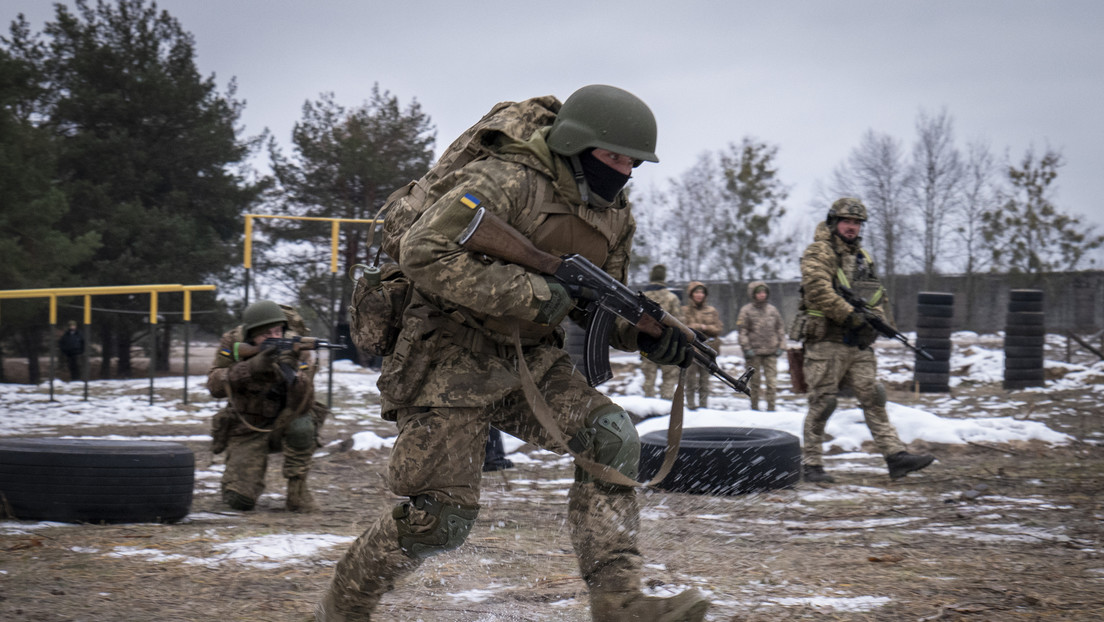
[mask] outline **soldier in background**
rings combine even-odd
[[[269,452],[283,452],[283,475],[287,480],[286,509],[295,512],[308,512],[316,509],[307,484],[313,453],[318,445],[317,434],[328,413],[324,406],[315,402],[313,380],[318,363],[311,364],[310,351],[294,349],[281,351],[269,346],[248,357],[240,353],[241,343],[261,347],[266,339],[290,337],[307,332],[296,311],[269,300],[260,300],[248,306],[242,314],[243,324],[222,335],[215,361],[208,373],[208,389],[214,398],[228,398],[228,404],[216,414],[212,423],[212,453],[227,452],[226,465],[221,484],[221,493],[225,503],[235,510],[252,511],[264,487]]]
[[[77,322],[71,320],[68,324],[68,328],[61,336],[58,341],[58,345],[59,349],[66,359],[70,378],[70,381],[76,381],[81,379],[80,366],[80,360],[81,356],[84,352],[85,344],[83,336],[79,330]]]
[[[643,374],[643,393],[645,397],[655,397],[655,384],[658,373],[662,374],[659,394],[662,399],[672,400],[676,387],[680,368],[676,366],[660,366],[645,357],[641,357],[641,367]],[[679,297],[669,290],[666,283],[667,270],[664,264],[657,264],[650,270],[649,284],[641,290],[645,296],[660,305],[663,310],[681,321],[681,307]]]
[[[871,346],[879,335],[866,321],[863,313],[856,311],[837,291],[837,286],[849,287],[867,301],[867,306],[891,325],[885,291],[875,273],[872,257],[861,246],[861,229],[867,218],[867,211],[860,199],[842,198],[833,203],[824,222],[817,225],[814,242],[807,247],[801,259],[802,299],[799,310],[800,333],[804,344],[804,373],[808,389],[808,410],[804,425],[803,476],[809,482],[834,482],[823,468],[824,427],[836,407],[841,385],[850,387],[859,402],[876,446],[885,458],[891,479],[896,479],[928,466],[934,459],[932,455],[908,453],[886,413],[886,388],[876,379],[876,358]]]
[[[743,352],[747,366],[754,367],[759,371],[752,379],[749,387],[752,410],[759,410],[760,377],[766,387],[765,395],[768,411],[775,411],[777,387],[777,358],[782,354],[786,338],[784,325],[779,309],[769,302],[770,288],[764,281],[754,281],[748,284],[748,294],[752,301],[741,308],[737,318],[738,342]]]
[[[718,310],[711,305],[707,304],[708,290],[702,282],[691,281],[686,288],[688,304],[681,307],[682,318],[685,325],[704,335],[703,343],[720,353],[721,343],[719,337],[723,330],[723,325]],[[709,372],[700,366],[694,365],[687,369],[685,394],[687,409],[707,408],[711,376]]]

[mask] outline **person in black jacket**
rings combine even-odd
[[[84,351],[84,339],[75,321],[70,321],[68,325],[68,329],[62,334],[58,341],[58,347],[62,354],[66,357],[68,366],[70,381],[81,380],[80,363],[80,358]]]

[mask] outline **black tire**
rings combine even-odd
[[[784,431],[761,428],[707,427],[684,429],[679,451],[671,471],[657,487],[664,490],[697,494],[728,495],[764,490],[792,487],[800,481],[801,465],[800,439]],[[667,430],[660,430],[645,434],[641,439],[642,448],[640,466],[641,477],[649,479],[659,471],[666,447]]]
[[[917,307],[917,312],[918,316],[933,317],[940,317],[949,318],[954,316],[954,307],[950,305],[919,304]]]
[[[1044,350],[1043,346],[1005,346],[1004,350],[1006,358],[1036,358],[1041,360],[1044,356]]]
[[[99,523],[149,522],[174,522],[186,516],[190,510],[194,485],[194,455],[190,449],[178,443],[34,438],[0,438],[0,507],[17,519]]]
[[[1006,314],[1006,325],[1010,327],[1015,326],[1041,326],[1045,324],[1045,314],[1040,312],[1011,312]]]
[[[1043,370],[1043,358],[1010,358],[1006,357],[1004,363],[1005,370]]]
[[[1009,301],[1044,301],[1044,294],[1043,290],[1027,289],[1014,289],[1009,291]]]
[[[1042,368],[1034,369],[1004,369],[1004,380],[1012,380],[1035,381],[1041,382],[1045,380],[1045,372]]]
[[[914,372],[914,381],[920,384],[934,384],[947,385],[949,381],[949,373],[936,373]]]
[[[924,327],[918,326],[916,331],[917,335],[917,338],[949,340],[953,330],[949,327],[940,328],[932,327]]]
[[[1010,300],[1007,307],[1007,312],[1044,312],[1044,305],[1043,301],[1026,301]]]
[[[950,329],[952,326],[952,317],[940,317],[918,316],[916,322],[918,330],[925,328],[935,328]]]
[[[1045,386],[1045,380],[1011,380],[1005,379],[1002,383],[1003,388],[1006,390],[1014,390],[1040,386]]]
[[[950,370],[949,360],[943,360],[929,361],[925,359],[920,359],[915,362],[915,372],[922,373],[930,373],[949,374]]]
[[[942,292],[918,292],[917,297],[918,305],[936,305],[949,306],[954,304],[954,294]]]
[[[915,386],[917,386],[916,391],[922,393],[949,393],[950,389],[948,383],[920,383]]]
[[[1040,325],[1036,326],[1022,325],[1009,325],[1005,327],[1006,335],[1025,337],[1036,336],[1045,336],[1046,331],[1045,326]]]
[[[1005,334],[1004,345],[1006,349],[1010,347],[1038,347],[1042,348],[1045,344],[1045,335],[1031,335],[1033,336]]]

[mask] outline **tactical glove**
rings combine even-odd
[[[639,332],[637,339],[638,347],[643,355],[651,361],[659,365],[677,365],[681,367],[688,367],[693,359],[689,343],[685,335],[675,327],[667,326],[658,338]]]
[[[776,350],[775,356],[780,357],[783,355],[783,349],[780,349]]]
[[[749,348],[745,348],[743,351],[746,358],[754,357],[755,356],[755,352],[753,349]]]
[[[564,286],[554,279],[545,276],[551,295],[549,300],[541,302],[537,315],[533,321],[541,325],[552,326],[558,325],[573,307],[573,302],[571,297]]]
[[[251,376],[255,379],[260,380],[270,380],[275,379],[276,375],[275,363],[279,352],[274,348],[269,347],[262,350],[248,360],[247,363]]]
[[[844,327],[850,330],[857,330],[867,325],[867,321],[865,315],[861,312],[857,311],[853,311],[846,319],[844,323]]]

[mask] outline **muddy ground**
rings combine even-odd
[[[925,445],[939,460],[924,473],[890,482],[880,461],[869,455],[835,456],[828,464],[850,464],[835,471],[838,483],[726,498],[652,491],[642,494],[645,580],[651,592],[664,595],[693,585],[713,599],[707,620],[966,621],[1084,621],[1104,619],[1104,455],[1099,379],[1095,391],[1005,392],[993,384],[958,387],[954,395],[964,413],[983,403],[992,415],[1035,419],[1074,438],[1068,445],[1022,444]],[[325,548],[301,562],[256,568],[227,559],[219,544],[254,536],[288,533],[356,536],[373,517],[396,501],[381,484],[388,450],[344,451],[336,444],[319,456],[310,479],[322,511],[305,516],[284,511],[278,456],[270,466],[269,489],[254,513],[231,512],[217,500],[217,478],[198,478],[191,516],[177,524],[74,525],[4,522],[0,531],[0,621],[305,621],[346,545]],[[533,452],[533,461],[485,478],[481,518],[462,550],[433,558],[385,599],[375,620],[408,621],[588,620],[586,592],[577,572],[566,524],[570,464],[550,454]],[[324,432],[332,442],[366,429],[393,436],[393,427],[377,418],[337,417]],[[203,435],[207,426],[199,424],[79,430],[79,434]],[[188,441],[202,472],[221,462],[202,441]],[[897,388],[889,399],[921,408],[947,396],[913,395]],[[786,392],[779,406],[800,410],[804,399]],[[363,403],[363,396],[337,393],[334,405]]]

